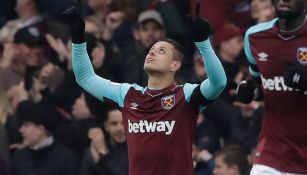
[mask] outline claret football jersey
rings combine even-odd
[[[251,65],[250,72],[253,76],[261,78],[264,97],[265,110],[262,133],[261,133],[257,149],[255,163],[267,165],[285,172],[307,174],[307,92],[300,91],[286,86],[282,74],[284,65],[288,62],[302,65],[307,72],[307,21],[300,30],[290,33],[281,32],[276,24],[278,19],[275,19],[266,23],[262,23],[252,27],[248,30],[245,36],[245,51]],[[294,76],[292,81],[297,81],[298,77]]]
[[[191,98],[193,92],[197,84],[186,84],[182,86],[174,85],[161,90],[151,90],[147,88],[143,88],[137,85],[121,84],[117,84],[111,83],[114,90],[121,89],[113,99],[104,98],[103,101],[117,106],[121,109],[123,115],[124,123],[128,146],[129,164],[129,174],[134,175],[190,175],[194,174],[192,162],[192,144],[194,140],[194,135],[199,109],[203,107],[198,101]]]

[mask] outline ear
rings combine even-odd
[[[109,129],[107,125],[107,121],[106,121],[102,124],[104,124],[104,127],[107,132],[109,132]]]
[[[133,29],[133,35],[135,40],[138,41],[140,40],[140,37],[138,29],[134,28]]]
[[[171,72],[175,72],[179,70],[182,64],[180,61],[174,60],[171,65],[170,70]]]
[[[22,43],[22,44],[15,45],[20,49],[18,50],[21,50],[23,52],[27,50],[28,49],[26,45]]]
[[[47,135],[50,135],[49,131],[46,129],[44,125],[40,124],[39,123],[38,127],[41,131]]]
[[[227,50],[228,46],[228,42],[224,41],[223,40],[220,44],[220,48],[218,49],[223,50],[227,49],[225,50]]]
[[[22,54],[28,54],[31,50],[31,48],[24,44],[20,44],[20,48],[19,46],[21,52],[19,53]]]
[[[164,29],[162,31],[162,38],[165,38],[166,37],[166,33]]]

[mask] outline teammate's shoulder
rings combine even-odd
[[[267,22],[257,24],[253,26],[252,26],[247,30],[245,35],[249,35],[251,34],[260,32],[273,28],[274,25],[278,19],[279,18],[275,18]]]

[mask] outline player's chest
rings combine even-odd
[[[185,109],[187,105],[185,101],[183,96],[179,93],[170,93],[166,94],[163,94],[151,97],[152,96],[145,95],[131,96],[125,99],[125,109],[123,112],[123,114],[126,118],[134,120],[151,120],[155,121],[164,120],[172,120],[183,113],[183,112],[188,109]]]
[[[281,74],[284,64],[288,61],[304,65],[307,65],[307,34],[302,36],[298,37],[292,39],[286,40],[281,39],[276,36],[273,36],[265,38],[259,38],[252,41],[252,46],[251,48],[252,54],[256,62],[258,67],[262,73],[267,74]]]

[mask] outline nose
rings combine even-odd
[[[213,170],[213,174],[216,175],[217,175],[217,169],[215,167]]]
[[[24,129],[24,128],[23,124],[19,129],[19,132],[22,133],[23,133]]]
[[[152,51],[149,51],[149,55],[151,56],[155,56],[154,50],[150,50]]]

